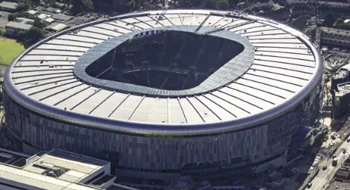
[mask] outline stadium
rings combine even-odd
[[[285,25],[268,19],[236,12],[201,10],[168,10],[161,11],[137,12],[96,21],[72,28],[47,38],[28,49],[14,60],[7,70],[4,82],[4,103],[6,123],[12,135],[22,143],[24,153],[59,148],[112,161],[116,175],[132,178],[153,179],[169,179],[181,175],[189,175],[200,178],[220,177],[245,172],[260,172],[271,166],[278,167],[288,162],[299,127],[314,125],[320,105],[323,62],[316,46],[302,33]]]

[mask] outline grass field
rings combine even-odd
[[[16,56],[17,56],[24,51],[24,46],[19,43],[16,42],[16,40],[3,38],[0,38],[0,64],[5,65],[9,65]]]

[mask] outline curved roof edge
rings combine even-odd
[[[241,130],[248,127],[252,127],[263,123],[269,121],[282,115],[293,109],[307,97],[315,87],[319,85],[322,78],[323,70],[323,60],[315,44],[311,43],[308,38],[301,32],[279,23],[259,17],[247,15],[243,15],[242,18],[254,20],[279,27],[289,33],[297,37],[305,43],[311,50],[315,58],[316,70],[308,84],[294,96],[283,103],[261,113],[232,121],[228,121],[208,124],[190,125],[152,124],[133,122],[120,121],[85,115],[63,110],[43,104],[30,98],[18,90],[12,81],[11,72],[16,62],[24,56],[28,52],[45,42],[65,33],[87,26],[121,18],[129,17],[134,15],[161,14],[165,11],[150,11],[141,13],[133,13],[122,15],[107,19],[100,20],[74,27],[44,39],[25,51],[14,60],[7,70],[4,81],[5,90],[11,99],[29,110],[48,117],[78,125],[81,125],[93,128],[118,132],[136,134],[149,134],[172,135],[180,135],[185,136],[213,134]],[[203,10],[169,10],[169,12],[204,14],[212,13],[226,15],[231,14],[231,12]]]

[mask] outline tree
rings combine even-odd
[[[231,8],[235,8],[235,6],[240,2],[237,0],[228,0],[229,6]]]
[[[1,29],[0,27],[0,34],[1,36],[5,36],[6,34],[6,30],[3,26]]]
[[[30,0],[31,7],[32,6],[36,6],[40,5],[40,0]]]
[[[33,26],[37,27],[38,28],[43,29],[45,26],[41,21],[39,18],[35,17],[34,20]]]
[[[227,10],[229,8],[229,4],[228,0],[217,0],[216,3],[215,8],[221,10]]]
[[[92,0],[73,0],[71,1],[72,7],[71,11],[76,14],[81,12],[85,10],[90,10],[94,9],[94,8]]]
[[[215,9],[216,7],[216,0],[203,0],[203,6],[206,8],[211,9]]]
[[[36,42],[43,38],[44,35],[43,30],[37,27],[34,26],[30,28],[26,34],[26,38],[30,39],[29,40],[29,41]]]
[[[12,21],[16,20],[17,16],[16,14],[9,14],[8,17],[8,21]]]
[[[127,4],[130,8],[131,11],[135,10],[136,6],[136,4],[135,0],[132,0],[127,3]]]
[[[87,8],[89,10],[93,10],[94,8],[94,6],[92,0],[82,0],[82,2],[85,8]]]
[[[326,15],[325,18],[324,25],[328,27],[332,27],[336,20],[337,19],[333,13],[334,12],[329,11]]]
[[[30,7],[29,3],[27,1],[26,3],[22,3],[18,4],[17,8],[15,9],[18,11],[24,11],[29,9]]]
[[[336,19],[336,21],[334,22],[334,26],[340,26],[344,24],[344,20],[340,18]]]

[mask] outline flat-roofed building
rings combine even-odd
[[[86,190],[105,189],[112,185],[116,177],[110,175],[110,162],[105,161],[94,158],[57,149],[47,152],[36,154],[30,157],[20,154],[0,149],[0,189],[35,189],[66,190]],[[12,164],[21,159],[25,159],[24,165]]]
[[[18,4],[14,2],[13,2],[4,1],[0,3],[0,10],[12,12],[16,11]]]
[[[25,18],[18,18],[14,21],[12,21],[7,24],[5,28],[6,28],[6,35],[13,37],[16,37],[26,32],[33,26],[34,20]]]
[[[55,32],[59,32],[67,28],[68,28],[70,27],[65,24],[61,23],[54,22],[56,23],[53,23],[46,27],[46,30]]]
[[[324,27],[321,27],[321,40],[322,44],[327,44],[339,46],[350,46],[350,31],[346,30],[337,29]]]

